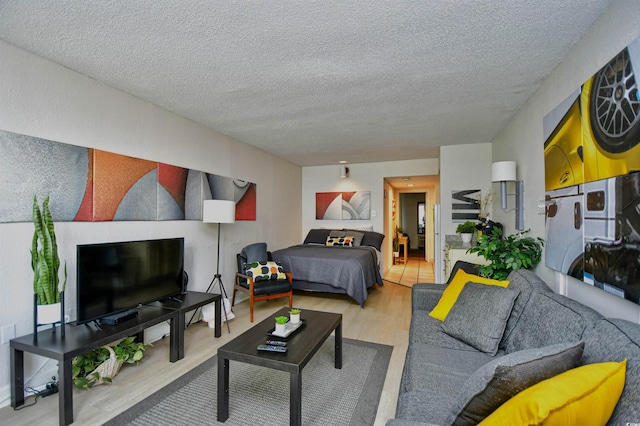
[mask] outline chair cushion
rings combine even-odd
[[[247,246],[242,249],[240,255],[246,259],[248,263],[259,262],[264,262],[268,261],[267,246],[266,242],[257,242],[259,243],[254,243]]]
[[[287,293],[291,291],[292,287],[291,283],[287,280],[273,280],[271,281],[261,281],[254,283],[254,296],[260,296],[274,294]]]
[[[280,262],[270,261],[264,262],[256,262],[248,263],[246,267],[246,275],[253,278],[255,284],[256,283],[261,281],[280,280],[288,280]]]
[[[458,298],[441,327],[443,331],[453,337],[457,338],[479,350],[492,356],[496,354],[515,300],[519,293],[518,290],[489,285],[478,284],[470,282],[465,285]]]

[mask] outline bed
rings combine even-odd
[[[379,267],[380,252],[384,235],[371,231],[340,229],[311,229],[303,243],[272,252],[272,259],[282,263],[283,269],[292,273],[293,279],[293,288],[297,290],[347,294],[363,307],[368,295],[368,289],[376,284],[383,285]]]

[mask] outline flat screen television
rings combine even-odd
[[[77,323],[82,324],[132,309],[139,305],[153,302],[180,294],[183,288],[184,238],[171,238],[152,240],[118,242],[82,245],[77,245]]]

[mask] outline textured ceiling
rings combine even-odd
[[[16,1],[0,0],[0,39],[183,116],[229,136],[300,165],[336,164],[341,159],[352,163],[438,157],[438,146],[490,142],[610,4],[611,0],[550,0],[522,1],[505,0],[341,1],[274,1],[246,2],[202,0],[72,1],[50,0]]]

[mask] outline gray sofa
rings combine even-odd
[[[546,364],[533,376],[543,374],[529,383],[520,385],[525,388],[557,373],[585,364],[627,360],[626,382],[620,398],[608,423],[612,425],[626,425],[640,422],[640,325],[625,320],[606,318],[590,308],[564,296],[555,293],[531,271],[521,270],[510,273],[508,289],[517,290],[510,309],[495,355],[480,350],[452,336],[451,330],[443,331],[443,322],[429,316],[429,312],[436,306],[447,284],[414,284],[412,291],[412,318],[409,336],[409,345],[402,377],[395,419],[388,420],[387,426],[474,424],[480,420],[478,412],[462,417],[459,411],[472,396],[478,397],[482,382],[497,371],[505,372],[495,365],[502,364],[524,366],[531,365],[528,361],[535,357],[546,358]],[[451,277],[461,268],[470,273],[477,273],[476,266],[463,262],[456,262]],[[447,317],[447,323],[463,294]],[[467,284],[462,292],[470,292],[472,287]],[[469,318],[468,325],[474,328],[474,318]],[[473,287],[493,287],[474,284]]]

